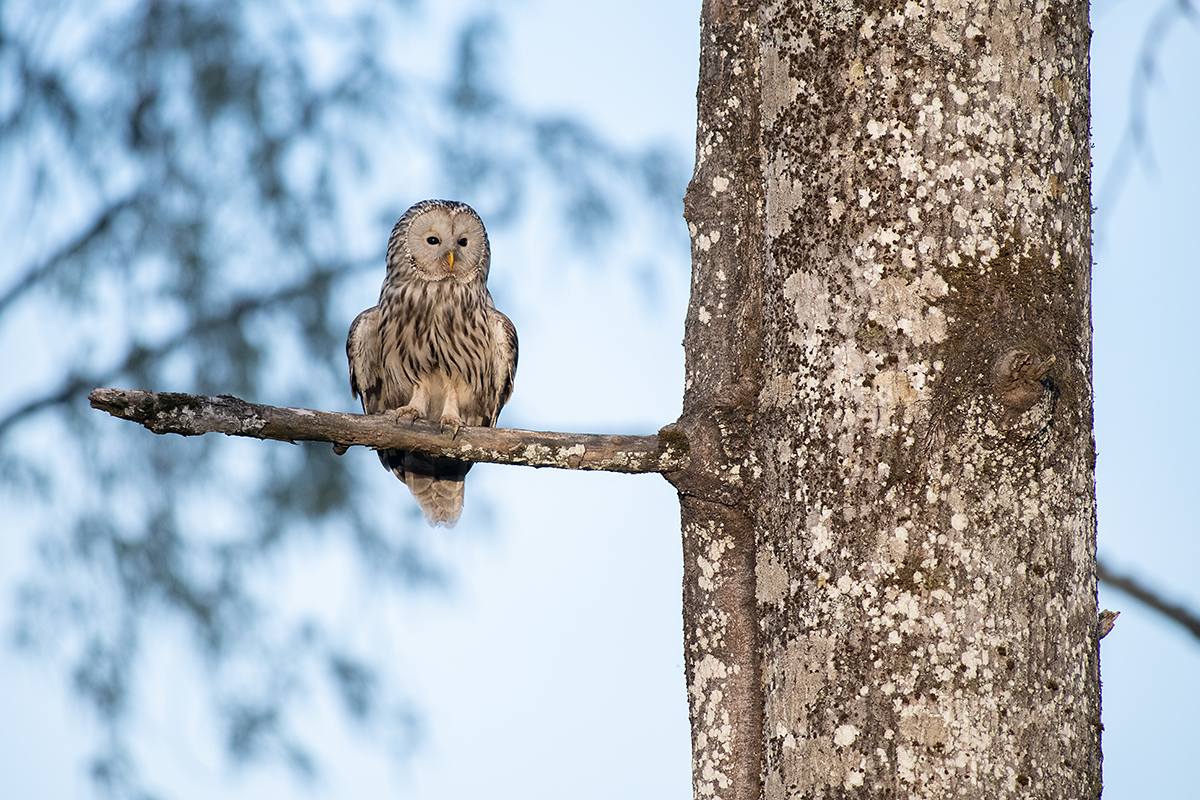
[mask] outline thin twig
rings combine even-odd
[[[1108,221],[1136,159],[1141,156],[1147,169],[1152,172],[1157,168],[1146,130],[1149,112],[1150,90],[1159,75],[1159,65],[1165,40],[1182,19],[1196,19],[1196,11],[1191,0],[1169,0],[1162,5],[1148,24],[1143,36],[1130,85],[1130,107],[1126,124],[1113,156],[1094,193],[1096,209],[1093,219],[1094,239],[1101,245],[1107,233]]]
[[[88,396],[92,406],[120,418],[140,423],[155,433],[174,433],[187,436],[211,432],[291,442],[320,441],[332,443],[339,452],[356,444],[374,449],[410,449],[465,461],[631,473],[660,473],[680,471],[688,465],[687,436],[674,429],[660,431],[659,435],[635,436],[543,432],[463,426],[455,435],[430,422],[399,421],[391,414],[363,415],[253,404],[231,396],[210,397],[185,394],[97,388]]]
[[[1100,612],[1098,620],[1098,639],[1102,639],[1111,632],[1120,613],[1105,609]]]
[[[1182,626],[1195,637],[1200,640],[1200,617],[1183,606],[1165,600],[1152,590],[1147,588],[1130,576],[1116,574],[1102,562],[1097,560],[1097,576],[1100,581],[1130,596],[1162,614]]]
[[[47,279],[60,265],[82,253],[111,228],[121,213],[131,207],[141,198],[136,194],[114,201],[98,214],[90,226],[38,265],[29,269],[17,282],[0,294],[0,313],[4,312],[8,307],[25,293]]]

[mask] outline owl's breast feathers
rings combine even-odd
[[[501,409],[511,396],[516,369],[518,348],[516,331],[509,318],[495,309],[485,285],[477,281],[462,286],[451,281],[389,280],[383,285],[379,305],[360,314],[352,325],[347,343],[352,392],[363,399],[364,412],[377,413],[407,405],[418,387],[423,387],[431,400],[429,407],[422,410],[427,419],[438,420],[443,398],[452,384],[456,392],[464,424],[493,426]]]

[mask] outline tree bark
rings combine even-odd
[[[1101,763],[1091,379],[1088,5],[1080,0],[742,3],[706,0],[702,13],[697,166],[684,212],[692,233],[694,272],[686,335],[687,381],[682,425],[692,445],[691,467],[670,477],[680,490],[685,560],[685,643],[692,722],[696,798],[922,797],[926,798],[1097,797]]]
[[[756,800],[762,763],[763,692],[754,578],[756,494],[761,470],[754,444],[753,412],[761,381],[763,249],[763,193],[760,158],[758,45],[754,5],[705,0],[702,17],[696,168],[685,198],[685,214],[692,240],[693,274],[690,304],[685,324],[685,395],[680,423],[692,448],[691,468],[667,476],[680,492],[684,565],[683,598],[685,664],[693,750],[692,772],[694,796]]]

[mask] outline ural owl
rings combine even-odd
[[[377,305],[361,313],[351,325],[347,342],[351,389],[368,415],[393,411],[399,419],[431,419],[456,432],[462,426],[494,426],[501,409],[511,396],[518,357],[517,332],[508,317],[496,310],[486,284],[490,263],[490,249],[484,225],[474,209],[458,201],[427,200],[414,205],[397,221],[388,243],[385,277]],[[379,450],[381,463],[408,486],[431,525],[452,526],[460,516],[464,497],[464,479],[471,463],[400,450]]]

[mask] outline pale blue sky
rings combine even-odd
[[[1099,548],[1111,566],[1153,582],[1169,598],[1200,610],[1200,581],[1195,577],[1200,551],[1195,501],[1200,494],[1200,431],[1194,421],[1200,392],[1192,349],[1200,324],[1200,253],[1191,240],[1200,218],[1200,162],[1195,145],[1200,122],[1200,30],[1194,19],[1180,23],[1164,43],[1160,76],[1150,95],[1148,130],[1157,171],[1136,168],[1108,216],[1096,249],[1093,285]],[[1195,797],[1200,780],[1200,737],[1194,724],[1200,713],[1200,643],[1122,594],[1101,587],[1100,604],[1123,613],[1101,648],[1104,709],[1105,797],[1109,800]],[[1128,89],[1140,36],[1158,3],[1128,1],[1099,4],[1093,18],[1093,114],[1095,186],[1109,165],[1130,103]]]
[[[455,595],[422,599],[364,592],[349,560],[332,544],[297,545],[271,581],[296,606],[320,602],[320,613],[375,650],[424,709],[427,742],[412,761],[400,766],[343,726],[336,711],[313,703],[303,717],[326,743],[325,774],[312,796],[457,800],[484,798],[689,798],[690,786],[679,605],[681,572],[677,505],[673,489],[657,476],[596,475],[482,465],[470,474],[467,512],[459,529],[429,539],[458,566]],[[1200,34],[1186,22],[1165,43],[1162,80],[1152,93],[1150,127],[1158,172],[1133,171],[1096,254],[1094,288],[1100,550],[1114,565],[1153,580],[1174,597],[1200,609],[1200,547],[1191,500],[1197,495],[1197,381],[1189,348],[1196,336],[1200,257],[1189,239],[1200,216],[1200,161],[1194,149],[1200,122]],[[493,274],[521,327],[522,353],[517,392],[503,422],[513,426],[647,432],[679,415],[682,380],[682,323],[687,291],[687,247],[681,219],[661,235],[659,299],[650,303],[624,263],[606,269],[550,243],[537,224],[493,236]],[[594,4],[526,0],[504,6],[504,76],[520,102],[579,115],[625,145],[665,140],[690,160],[694,131],[699,2],[613,2]],[[1103,646],[1106,799],[1194,797],[1200,711],[1200,645],[1122,595],[1102,590],[1101,604],[1123,614]],[[175,798],[269,798],[309,794],[275,772],[227,770],[203,702],[187,693],[191,671],[179,636],[155,646],[141,707],[138,748],[152,785],[169,788]],[[89,798],[83,762],[95,728],[67,694],[64,674],[4,651],[0,659],[0,798]],[[1098,3],[1092,18],[1096,181],[1103,175],[1124,120],[1134,50],[1155,2]],[[0,539],[0,584],[8,588],[30,561],[27,539]],[[431,30],[449,31],[457,17],[443,6],[424,15]],[[405,503],[394,481],[377,469],[381,497]],[[0,596],[0,616],[12,617],[9,591]],[[373,302],[378,280],[364,289],[363,306]]]

